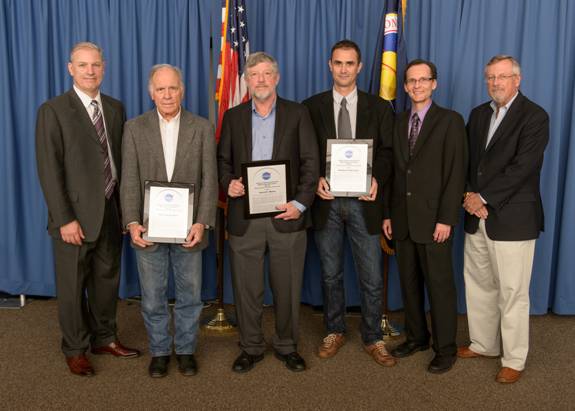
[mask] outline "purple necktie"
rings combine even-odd
[[[419,132],[420,126],[420,121],[419,117],[417,113],[412,114],[412,122],[408,141],[409,145],[409,149],[410,157],[413,153],[413,150],[416,143]]]
[[[105,154],[104,167],[105,189],[105,193],[106,199],[110,199],[113,193],[115,184],[112,174],[111,164],[108,152],[108,146],[102,113],[96,100],[92,100],[91,104],[94,109],[92,120],[98,136],[100,144]]]

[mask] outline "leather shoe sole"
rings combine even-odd
[[[135,349],[128,348],[124,346],[118,341],[115,341],[107,345],[98,347],[93,347],[91,350],[92,353],[96,355],[102,355],[107,354],[112,355],[119,358],[136,358],[140,356],[140,351]]]
[[[498,356],[490,356],[484,355],[473,351],[468,347],[470,346],[465,346],[463,347],[459,347],[457,351],[457,357],[464,359],[477,358],[483,357],[486,358],[498,358]]]
[[[305,360],[296,352],[284,355],[279,353],[276,351],[274,355],[279,360],[285,363],[285,365],[290,371],[297,372],[301,372],[306,370]]]
[[[76,375],[84,377],[91,377],[95,375],[95,372],[88,359],[83,354],[78,356],[68,357],[66,359],[67,364],[69,368],[70,372]]]
[[[424,351],[429,349],[429,345],[421,345],[409,343],[403,343],[391,351],[391,356],[398,358],[402,358],[410,356],[420,351]]]
[[[502,367],[498,373],[496,377],[496,381],[499,383],[513,383],[517,382],[520,378],[522,372],[508,367]]]

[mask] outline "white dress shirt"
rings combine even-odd
[[[170,182],[172,179],[176,157],[178,138],[180,124],[181,108],[177,115],[167,121],[158,111],[160,130],[167,177]]]

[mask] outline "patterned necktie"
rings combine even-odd
[[[106,131],[104,125],[102,113],[96,100],[92,100],[91,104],[94,110],[93,113],[92,121],[95,127],[99,140],[100,144],[105,155],[104,165],[105,193],[106,199],[110,199],[114,190],[115,182],[113,178],[110,160],[108,152],[108,147],[106,135]]]
[[[409,135],[408,144],[409,142],[409,149],[410,157],[413,153],[413,150],[416,143],[419,132],[420,126],[420,121],[419,117],[416,112],[412,116],[412,123]]]
[[[340,104],[341,106],[338,117],[338,139],[352,139],[351,125],[349,113],[346,106],[347,102],[343,97]]]

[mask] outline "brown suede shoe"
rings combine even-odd
[[[322,343],[319,348],[317,353],[318,357],[325,359],[330,358],[336,355],[338,351],[345,343],[345,338],[343,334],[331,333],[324,338]]]
[[[520,379],[521,375],[522,372],[508,367],[502,367],[498,373],[496,377],[496,381],[500,383],[514,383]]]
[[[396,365],[397,360],[387,352],[384,342],[380,340],[372,344],[364,347],[364,348],[372,357],[377,363],[385,367],[391,367]]]
[[[475,352],[470,349],[468,345],[463,347],[459,347],[457,351],[457,357],[464,359],[477,358],[481,357],[488,358],[498,358],[498,356],[488,356],[481,354]]]
[[[94,375],[95,373],[93,368],[86,356],[83,354],[76,356],[66,357],[66,361],[70,371],[71,372],[76,375],[89,377]]]

